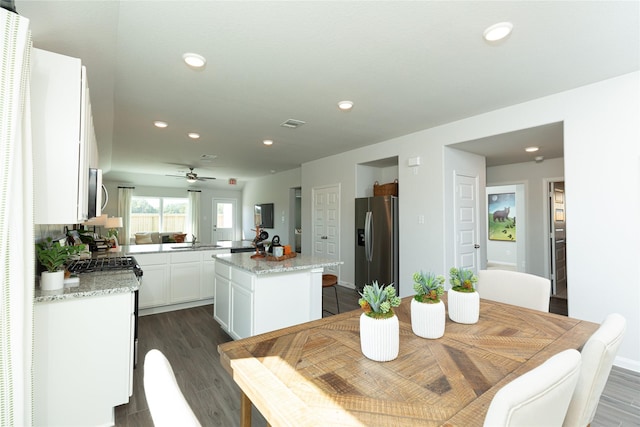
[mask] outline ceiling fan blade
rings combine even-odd
[[[214,180],[217,178],[213,177],[204,177],[198,176],[198,179],[205,180]]]
[[[167,176],[172,177],[183,178],[186,176],[182,175],[172,175],[166,174],[168,175],[164,175]]]

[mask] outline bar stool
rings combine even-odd
[[[339,306],[339,302],[336,285],[337,285],[338,281],[338,279],[336,275],[330,274],[323,274],[322,277],[322,286],[324,290],[324,288],[333,287],[335,293],[337,309],[338,313],[340,313]],[[322,310],[325,311],[329,313],[330,314],[336,314],[324,309]]]

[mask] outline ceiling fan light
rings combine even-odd
[[[197,181],[197,179],[192,177],[188,177],[187,180],[187,182],[192,183],[198,182]]]
[[[501,40],[508,36],[511,32],[513,28],[513,24],[509,22],[503,22],[492,25],[485,30],[483,35],[486,41],[492,42]]]

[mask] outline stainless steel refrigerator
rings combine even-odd
[[[355,227],[356,231],[355,254],[355,286],[360,292],[365,284],[371,284],[374,280],[381,284],[387,285],[394,283],[398,296],[400,292],[399,286],[398,237],[398,198],[394,196],[376,196],[378,197],[360,198],[355,199]]]

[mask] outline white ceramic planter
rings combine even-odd
[[[468,293],[464,292],[458,292],[452,289],[448,291],[448,306],[449,318],[454,322],[466,324],[473,324],[478,322],[479,317],[480,297],[477,291]]]
[[[45,271],[41,273],[40,284],[41,290],[48,291],[63,289],[64,287],[64,270],[53,272]]]
[[[411,322],[413,333],[423,338],[434,339],[443,337],[445,329],[445,306],[443,302],[433,303],[421,303],[412,298],[411,303]]]
[[[372,360],[381,362],[393,360],[398,357],[399,349],[399,322],[397,316],[393,315],[392,317],[385,319],[374,319],[362,313],[360,319],[360,337],[362,353],[368,358]]]

